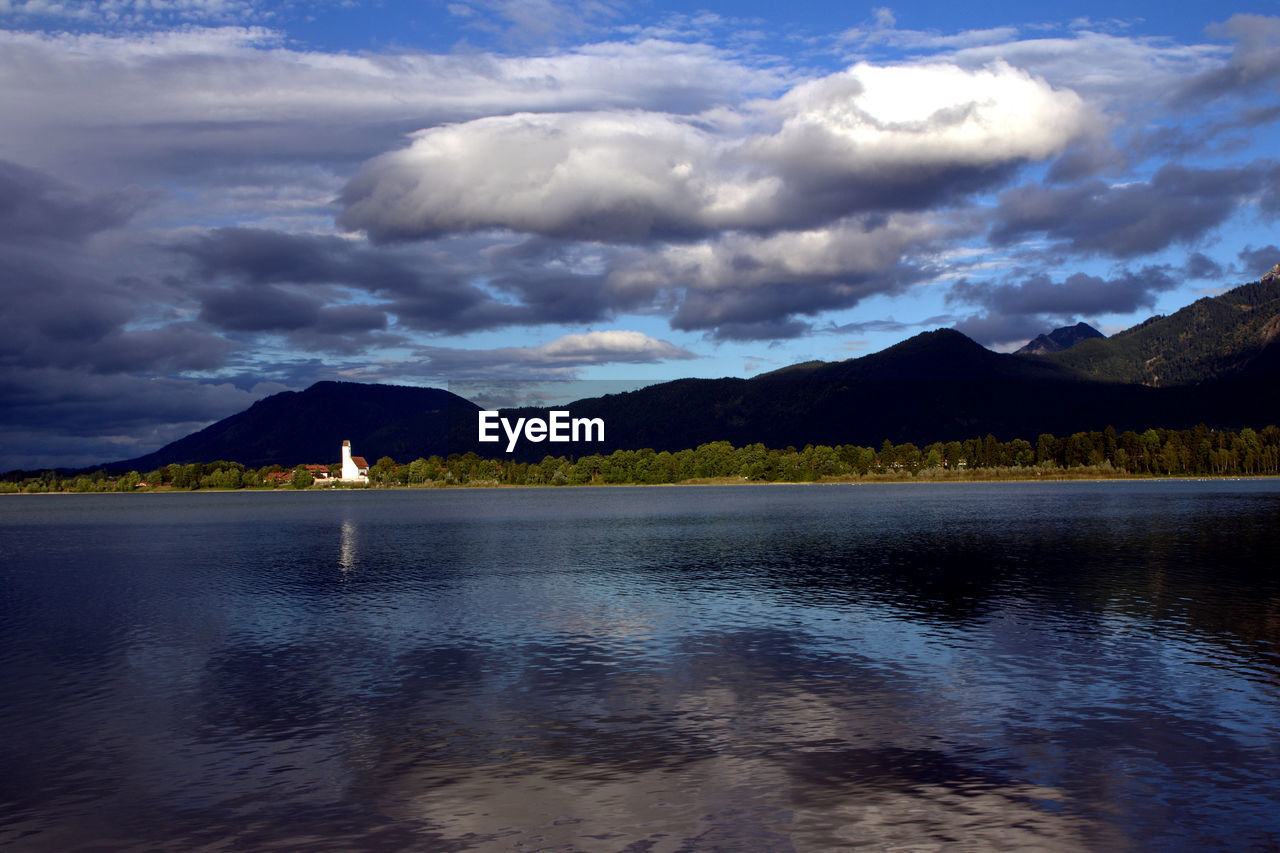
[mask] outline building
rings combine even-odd
[[[368,482],[369,464],[362,456],[352,456],[350,441],[343,440],[341,454],[341,462],[342,468],[339,480],[349,482]]]

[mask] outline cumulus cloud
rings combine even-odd
[[[775,101],[759,103],[749,112],[712,124],[666,113],[605,111],[497,116],[418,131],[408,147],[372,159],[342,191],[341,226],[365,231],[377,241],[431,238],[446,233],[498,228],[562,238],[619,241],[692,238],[726,230],[766,231],[810,226],[862,211],[913,209],[956,198],[1004,178],[1012,167],[1056,153],[1089,126],[1089,113],[1081,99],[998,62],[987,69],[965,70],[942,64],[884,67],[863,65],[796,87]]]
[[[824,228],[782,232],[764,236],[736,233],[703,243],[670,245],[652,252],[637,252],[616,261],[607,278],[611,292],[630,294],[678,289],[677,306],[670,322],[675,329],[711,331],[715,338],[740,340],[797,337],[811,327],[798,316],[814,316],[826,310],[849,308],[871,295],[899,293],[912,284],[929,278],[934,271],[928,259],[939,246],[965,232],[964,226],[925,214],[897,214],[887,217],[854,217]]]
[[[673,328],[706,331],[720,338],[794,337],[809,328],[799,317],[851,306],[871,295],[897,293],[937,272],[928,258],[950,241],[974,233],[975,217],[946,218],[929,214],[850,217],[827,227],[762,235],[740,232],[697,243],[676,242],[623,248],[546,238],[456,237],[423,244],[374,247],[362,239],[283,233],[267,229],[227,228],[185,233],[172,243],[173,251],[191,262],[195,284],[188,290],[201,305],[200,320],[227,332],[274,332],[294,335],[332,330],[341,319],[354,332],[384,329],[455,333],[520,325],[597,323],[630,311],[671,311]],[[306,339],[309,347],[326,343],[313,335]]]

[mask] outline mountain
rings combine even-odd
[[[252,467],[338,461],[342,440],[351,440],[354,454],[366,456],[370,462],[383,455],[402,458],[449,452],[449,431],[464,431],[469,439],[474,431],[476,404],[441,389],[325,381],[317,383],[302,392],[282,392],[260,400],[244,411],[231,416],[145,456],[113,464],[111,469],[144,471],[172,463],[236,461]]]
[[[1280,408],[1266,396],[1244,395],[1236,387],[1213,383],[1201,387],[1168,389],[1089,380],[1066,367],[1036,358],[991,352],[953,329],[923,333],[877,354],[840,362],[798,365],[751,379],[679,380],[623,394],[577,401],[565,407],[576,416],[604,418],[608,437],[605,447],[576,446],[556,451],[580,454],[622,448],[682,449],[721,439],[738,446],[758,442],[774,447],[851,443],[878,447],[884,439],[921,444],[993,434],[1004,439],[1105,428],[1144,430],[1151,426],[1190,427],[1202,422],[1221,427],[1280,420]],[[541,446],[537,458],[553,448]]]
[[[1111,382],[1134,383],[1157,387],[1188,385],[1238,375],[1280,337],[1280,273],[1269,273],[1261,281],[1237,287],[1218,296],[1203,298],[1169,316],[1156,316],[1139,325],[1104,339],[1088,340],[1062,351],[1036,357],[1072,370],[1085,377]]]
[[[1197,303],[1168,317],[1158,317],[1111,338],[1094,338],[1048,355],[995,354],[955,330],[928,331],[875,354],[837,362],[805,362],[751,378],[681,379],[625,393],[585,399],[565,405],[575,418],[601,418],[605,423],[605,442],[576,444],[520,441],[512,454],[504,453],[507,442],[479,443],[475,404],[441,389],[320,382],[303,391],[278,394],[149,455],[107,466],[114,470],[145,470],[173,462],[231,460],[254,466],[336,460],[342,439],[371,461],[386,454],[402,462],[426,455],[473,451],[487,457],[511,456],[524,461],[644,448],[675,451],[722,439],[739,447],[758,442],[775,449],[810,444],[879,446],[882,441],[925,443],[994,435],[1003,440],[1104,429],[1190,428],[1198,424],[1234,429],[1280,422],[1280,395],[1273,393],[1280,375],[1280,280],[1278,276]],[[503,410],[506,419],[546,417],[543,409]]]
[[[1015,352],[1015,354],[1044,354],[1063,351],[1086,340],[1106,337],[1087,323],[1079,322],[1074,326],[1058,328],[1047,334],[1040,335]]]

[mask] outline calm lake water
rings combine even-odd
[[[961,847],[973,849],[1280,849],[1280,481],[643,488],[31,496],[0,498],[0,848],[22,850],[104,849],[749,851]]]

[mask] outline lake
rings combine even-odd
[[[0,499],[3,600],[0,606],[0,848],[19,850],[187,849],[320,850],[810,851],[865,846],[875,849],[1277,849],[1280,835],[1280,480],[303,492],[8,496]]]

